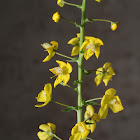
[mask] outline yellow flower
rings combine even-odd
[[[84,122],[79,122],[81,123],[77,123],[72,129],[71,134],[72,136],[68,139],[71,140],[84,140],[88,135],[90,131],[86,128],[86,126]]]
[[[49,61],[55,55],[55,51],[58,49],[58,43],[56,41],[52,41],[50,42],[51,44],[48,43],[44,43],[40,45],[45,49],[45,51],[47,51],[50,54],[43,61],[43,62]],[[51,44],[52,44],[52,45]]]
[[[68,43],[69,44],[73,45],[74,46],[71,53],[71,56],[78,55],[79,53],[80,48],[79,45],[80,34],[78,32],[77,37],[71,39]]]
[[[111,22],[111,29],[114,31],[118,28],[119,24],[119,22]]]
[[[92,105],[88,105],[86,108],[86,111],[84,117],[86,122],[90,123],[94,123],[92,124],[86,125],[86,128],[91,131],[92,134],[95,129],[96,125],[96,121],[99,122],[100,122],[100,119],[97,113],[94,112],[94,107]]]
[[[46,84],[45,83],[44,89],[45,90],[43,90],[38,94],[37,101],[40,102],[44,102],[44,104],[39,105],[35,105],[35,107],[42,107],[46,105],[51,101],[52,87],[50,83]]]
[[[121,102],[120,98],[117,96],[113,96],[116,94],[116,90],[112,88],[111,88],[107,90],[106,90],[105,94],[102,99],[101,102],[101,108],[99,110],[98,114],[101,119],[105,119],[107,116],[109,107],[113,112],[114,113],[118,113],[118,112],[123,110],[124,109]]]
[[[64,5],[64,0],[57,0],[57,4],[61,7],[65,6]]]
[[[60,12],[55,12],[57,13],[54,13],[52,18],[54,21],[55,22],[59,22],[59,21],[61,17],[59,13]]]
[[[95,53],[95,54],[97,58],[98,59],[100,52],[100,46],[104,44],[103,43],[102,40],[98,39],[98,38],[86,36],[85,39],[85,40],[80,49],[81,50],[85,51],[84,52],[84,56],[87,61],[94,53]]]
[[[97,75],[94,80],[97,86],[101,83],[102,80],[105,84],[105,86],[107,86],[110,79],[111,80],[112,80],[112,76],[116,74],[115,73],[112,67],[112,64],[108,62],[104,64],[103,67],[97,69],[96,74]]]
[[[53,124],[52,123],[42,124],[39,127],[40,130],[43,130],[38,132],[37,134],[40,140],[51,140],[53,138],[53,135],[55,133],[55,130],[56,130],[56,126]],[[42,131],[43,131],[43,132]]]
[[[72,71],[72,67],[68,62],[66,63],[62,61],[56,60],[57,64],[58,62],[59,67],[57,67],[50,69],[51,72],[55,74],[55,76],[58,76],[55,81],[54,84],[54,88],[63,81],[65,86],[68,82],[70,78],[70,74]]]
[[[78,32],[77,37],[71,39],[71,40],[67,43],[72,45],[74,46],[72,50],[71,56],[78,55],[80,51],[81,50],[85,51],[84,52],[84,56],[86,60],[89,59],[95,52],[95,54],[98,59],[100,52],[100,46],[104,44],[103,43],[100,39],[94,37],[86,36],[85,35],[85,40],[82,46],[81,47],[80,49],[79,43],[80,39],[80,32],[79,34]]]
[[[101,2],[103,1],[101,0],[94,0],[100,3]]]

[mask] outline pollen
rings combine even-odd
[[[86,50],[91,49],[92,52],[95,53],[95,45],[91,43],[91,45],[90,43],[87,47],[86,45]]]

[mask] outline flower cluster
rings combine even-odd
[[[94,132],[96,127],[101,119],[105,119],[107,117],[109,108],[114,112],[112,113],[118,113],[124,109],[121,102],[120,98],[117,96],[115,96],[117,90],[110,88],[105,91],[105,95],[101,98],[96,98],[88,100],[84,100],[82,96],[82,92],[83,74],[91,74],[95,71],[95,79],[94,77],[93,82],[95,81],[97,87],[103,82],[107,87],[109,82],[115,74],[115,73],[110,62],[106,62],[103,66],[94,70],[89,70],[83,69],[83,57],[85,60],[89,60],[89,58],[95,54],[95,57],[98,59],[100,55],[100,49],[104,44],[102,40],[98,38],[91,36],[85,36],[84,31],[86,22],[102,21],[107,22],[111,24],[110,28],[114,31],[118,28],[120,22],[113,22],[109,20],[101,19],[88,19],[85,15],[86,4],[86,0],[83,0],[82,5],[80,5],[69,3],[64,0],[57,0],[57,4],[61,7],[65,5],[69,5],[74,6],[81,9],[82,15],[81,24],[77,24],[77,23],[63,17],[57,12],[53,14],[52,18],[54,22],[58,22],[62,19],[67,21],[73,24],[78,28],[80,28],[80,33],[77,33],[76,37],[73,38],[68,41],[68,44],[73,46],[70,57],[65,55],[58,52],[58,42],[54,41],[42,43],[41,45],[47,53],[47,55],[43,62],[47,62],[51,60],[51,58],[55,56],[55,54],[68,59],[68,62],[64,62],[56,59],[57,66],[48,70],[55,75],[49,78],[52,78],[56,77],[52,87],[51,83],[45,84],[44,89],[40,92],[36,98],[38,103],[34,106],[38,108],[46,106],[49,102],[53,102],[66,107],[63,111],[69,111],[73,110],[77,112],[77,122],[74,126],[71,131],[71,135],[68,140],[79,140],[92,139],[88,137],[89,134]],[[78,100],[77,106],[70,106],[59,102],[54,100],[52,96],[52,89],[59,85],[65,86],[71,88],[76,92],[77,92]],[[56,128],[55,124],[51,123],[41,124],[39,127],[40,131],[36,134],[40,140],[50,140],[54,137],[59,140],[63,140],[55,134]],[[78,65],[78,78],[74,78],[73,86],[69,85],[70,77],[72,81],[71,75],[73,68],[69,62],[76,62]],[[84,114],[84,120],[82,120],[82,110],[84,106],[86,106],[86,110]],[[99,104],[99,111],[95,111],[94,106]],[[92,102],[101,99],[101,103]],[[97,2],[102,2],[102,0],[94,0]]]

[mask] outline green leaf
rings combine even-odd
[[[78,80],[74,80],[73,85],[75,85],[81,83],[83,82],[81,80],[81,82]]]
[[[84,106],[93,105],[101,105],[95,102],[87,102],[84,100],[83,99],[83,104]]]
[[[71,62],[77,62],[78,58],[76,57],[70,60],[66,60],[66,61]]]
[[[78,88],[74,88],[74,91],[77,92],[78,92]]]
[[[76,107],[70,106],[65,109],[60,111],[65,112],[70,112],[72,110],[77,110]]]
[[[92,138],[88,137],[86,137],[86,139],[93,140]]]

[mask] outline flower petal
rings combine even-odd
[[[54,88],[63,81],[63,76],[59,75],[56,79],[54,83]]]
[[[52,123],[47,123],[48,126],[50,126],[52,132],[55,133],[56,127],[57,126]]]
[[[115,73],[111,65],[107,70],[108,73],[112,75],[115,75]]]
[[[95,55],[98,60],[100,53],[100,47],[99,46],[95,46]]]
[[[47,94],[46,96],[46,100],[44,104],[39,105],[35,105],[35,107],[43,107],[48,104],[51,100],[51,96]]]
[[[98,87],[102,80],[103,75],[97,75],[94,80],[96,84],[97,88]]]
[[[58,49],[58,42],[54,41],[49,42],[53,45],[53,49],[56,50]]]
[[[89,123],[93,123],[89,125],[86,125],[86,126],[91,132],[92,133],[93,133],[96,127],[96,123],[95,120],[92,119],[87,121]]]
[[[116,90],[113,88],[108,88],[110,89],[106,90],[105,95],[111,96],[112,97],[116,94]]]
[[[115,96],[114,99],[116,99],[116,103],[113,104],[109,106],[110,108],[113,112],[113,113],[117,113],[123,110],[124,109],[121,103],[121,101],[119,97],[117,96]]]
[[[46,124],[41,124],[39,127],[40,130],[46,131],[50,132],[51,130],[50,126],[49,126]]]
[[[79,49],[80,47],[78,46],[74,46],[71,53],[71,56],[78,55],[79,53]]]
[[[98,114],[96,113],[94,113],[93,117],[90,119],[96,120],[94,121],[100,122],[100,119]]]
[[[102,45],[104,45],[103,41],[101,39],[97,38],[96,38],[95,42],[96,46],[100,46],[99,47]]]
[[[80,40],[80,33],[77,33],[77,36]]]
[[[43,89],[38,95],[37,100],[37,102],[45,102],[46,100],[46,93]]]
[[[77,37],[73,38],[67,43],[73,45],[74,46],[78,44],[79,43],[79,39]]]
[[[67,65],[68,73],[71,73],[72,71],[72,65],[71,67],[70,63],[67,62]]]
[[[101,119],[105,119],[107,117],[108,111],[108,105],[106,104],[105,106],[100,108],[98,114],[100,118]]]
[[[49,135],[44,132],[39,131],[37,134],[37,136],[38,136],[40,140],[47,140],[49,137]]]
[[[94,107],[92,105],[88,105],[86,108],[86,112],[87,110],[90,116],[89,115],[90,119],[94,114]]]
[[[112,79],[112,75],[107,73],[105,73],[105,75],[103,77],[103,81],[105,84],[105,86],[107,86],[110,79],[111,80]]]
[[[69,140],[81,140],[81,134],[79,133],[77,133],[75,134],[71,136],[70,136]]]
[[[100,75],[99,74],[101,75],[103,72],[103,68],[101,67],[96,70],[96,75]]]
[[[90,131],[88,130],[84,131],[81,135],[81,139],[83,139],[84,140],[88,135]]]
[[[103,66],[103,67],[106,72],[108,68],[112,66],[113,65],[109,62],[106,62]]]
[[[56,60],[56,61],[61,68],[66,67],[67,64],[66,63],[62,61]]]
[[[50,55],[49,55],[42,61],[45,62],[50,60],[52,56]]]
[[[52,88],[51,83],[47,83],[49,84],[45,84],[44,89],[44,90],[47,94],[51,95],[52,91]]]
[[[88,40],[85,40],[82,45],[80,49],[80,50],[85,49],[87,45],[89,42]]]
[[[70,78],[70,75],[68,74],[64,75],[63,76],[64,85],[66,85],[68,82]]]
[[[94,54],[91,49],[89,49],[85,52],[84,53],[84,58],[87,60]]]

